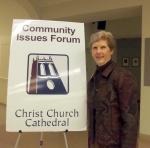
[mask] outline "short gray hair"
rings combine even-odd
[[[98,41],[101,40],[106,40],[108,45],[111,50],[115,50],[116,48],[116,42],[114,37],[111,32],[103,31],[99,31],[97,32],[92,34],[90,38],[90,47],[91,47],[93,43]]]

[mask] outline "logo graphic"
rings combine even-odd
[[[28,56],[27,75],[27,86],[26,90],[28,94],[68,94],[69,90],[69,59],[67,55],[53,54],[29,54]]]

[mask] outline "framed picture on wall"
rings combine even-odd
[[[132,66],[139,66],[139,58],[137,57],[133,57],[132,60]]]
[[[129,66],[129,58],[128,57],[124,57],[122,60],[122,66]]]

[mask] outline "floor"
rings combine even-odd
[[[141,134],[139,140],[139,144],[138,148],[150,148],[150,135],[145,135]]]

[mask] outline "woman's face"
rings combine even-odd
[[[113,53],[113,50],[109,48],[109,47],[106,40],[100,40],[98,41],[93,43],[92,46],[92,56],[94,60],[98,66],[101,66],[108,62],[111,58]]]

